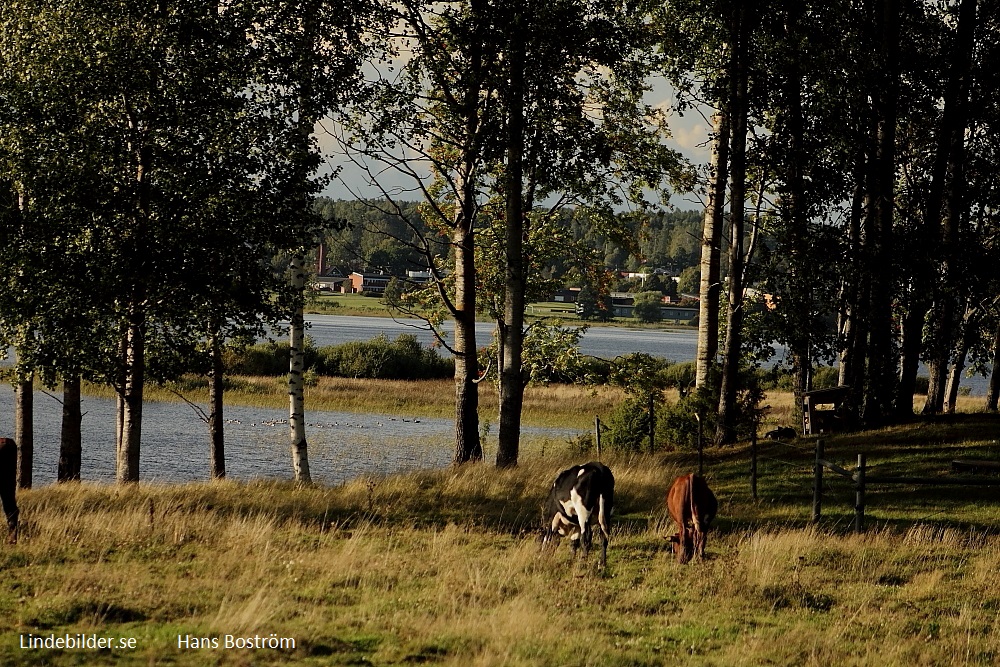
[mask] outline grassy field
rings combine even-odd
[[[395,315],[381,298],[363,296],[359,294],[319,293],[313,295],[307,303],[304,311],[308,314],[391,317]],[[527,306],[526,315],[528,319],[543,318],[564,320],[572,325],[585,323],[577,317],[574,303],[550,302],[536,302]],[[659,323],[643,324],[632,318],[617,318],[609,322],[590,321],[589,326],[626,326],[630,328],[659,328],[692,330],[691,326],[684,323],[670,321]],[[488,316],[480,314],[477,318],[483,321],[489,321]]]
[[[857,536],[847,532],[854,496],[847,483],[829,478],[822,524],[809,525],[811,441],[762,444],[759,501],[750,499],[745,447],[707,452],[706,473],[720,501],[719,529],[710,536],[706,561],[680,567],[669,555],[663,538],[671,532],[661,501],[671,477],[696,465],[690,454],[606,458],[618,481],[608,569],[599,572],[595,559],[572,561],[568,546],[542,551],[537,543],[539,507],[556,472],[578,459],[556,452],[528,457],[516,470],[498,471],[489,465],[362,479],[334,488],[232,482],[171,486],[50,486],[22,493],[23,540],[0,551],[0,664],[110,664],[225,665],[273,664],[480,665],[988,665],[1000,662],[1000,537],[1000,493],[956,487],[870,489],[868,532]],[[1000,420],[992,415],[966,414],[879,431],[828,438],[826,456],[848,467],[861,450],[878,471],[939,475],[955,457],[1000,458]],[[135,649],[20,649],[21,640],[69,633],[134,639]],[[294,639],[295,649],[225,649],[225,636]],[[191,648],[192,638],[217,639],[221,648]]]
[[[351,315],[390,317],[391,313],[389,309],[383,302],[381,298],[364,296],[360,294],[345,294],[319,293],[312,296],[306,304],[304,311],[308,314]]]

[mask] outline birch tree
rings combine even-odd
[[[315,135],[317,124],[331,112],[338,111],[356,97],[361,89],[360,67],[365,51],[364,41],[382,29],[371,25],[376,16],[375,5],[361,0],[300,0],[293,2],[261,3],[253,15],[255,54],[258,64],[255,91],[259,93],[259,101],[272,117],[283,122],[286,129],[278,135],[287,159],[282,173],[271,173],[288,237],[296,240],[286,247],[290,250],[288,295],[290,330],[289,405],[289,431],[295,481],[306,483],[311,482],[304,417],[304,322],[305,254],[319,243],[321,222],[313,207],[313,199],[323,185],[325,179],[316,176],[323,159]]]
[[[648,192],[661,196],[668,185],[687,188],[690,179],[678,154],[663,145],[669,134],[665,113],[644,103],[648,75],[656,64],[649,51],[656,39],[642,5],[625,8],[613,1],[500,4],[506,27],[501,47],[501,76],[491,80],[501,104],[505,153],[492,189],[503,208],[504,226],[501,265],[489,268],[503,273],[497,322],[500,341],[498,467],[517,464],[522,400],[527,377],[523,367],[524,311],[528,283],[538,280],[526,272],[539,250],[524,243],[544,216],[551,220],[562,207],[572,204],[604,212],[603,219],[611,221],[614,206],[643,207]],[[550,202],[544,209],[534,210],[541,201]]]

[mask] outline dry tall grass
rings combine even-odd
[[[454,383],[451,379],[411,381],[379,380],[321,377],[306,389],[307,410],[394,414],[398,415],[449,418],[454,416]],[[523,423],[530,426],[545,426],[587,429],[592,424],[595,415],[606,415],[625,395],[620,388],[606,386],[551,385],[526,387],[524,402]],[[283,377],[229,377],[233,388],[226,392],[226,401],[231,404],[283,408],[287,407],[287,385]],[[480,387],[480,415],[483,420],[496,423],[498,406],[497,393],[493,383],[482,383]],[[147,400],[175,401],[180,400],[169,388],[150,386],[146,392]],[[183,396],[192,402],[208,402],[207,386],[183,390]],[[89,395],[113,398],[112,389],[97,385],[87,385],[86,390]]]
[[[556,473],[575,459],[557,452],[528,456],[517,469],[500,471],[486,464],[354,481],[333,489],[274,483],[109,486],[75,485],[43,487],[21,495],[25,528],[19,545],[0,548],[0,664],[254,664],[631,665],[693,664],[714,665],[993,665],[1000,656],[1000,598],[994,581],[1000,558],[995,505],[980,507],[975,529],[950,521],[898,523],[884,520],[863,536],[845,535],[835,521],[820,527],[798,527],[809,506],[802,493],[785,502],[768,490],[757,504],[748,498],[742,454],[710,451],[709,478],[720,500],[720,530],[710,536],[706,561],[679,567],[664,546],[671,527],[663,509],[663,495],[672,476],[691,469],[692,459],[677,455],[606,458],[618,481],[608,570],[599,572],[595,559],[574,561],[566,544],[543,551],[538,544],[539,508]],[[19,650],[17,636],[68,632],[137,637],[138,650],[108,652]],[[296,639],[295,650],[178,649],[177,636],[271,635]],[[953,507],[951,516],[965,522],[967,515]]]

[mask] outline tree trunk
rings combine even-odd
[[[893,280],[891,257],[896,167],[895,152],[897,115],[899,88],[899,56],[900,12],[899,0],[881,0],[881,34],[880,57],[883,79],[876,95],[877,141],[874,177],[874,189],[871,193],[872,210],[867,235],[871,265],[870,304],[867,358],[867,384],[864,398],[863,419],[868,426],[879,426],[892,412],[892,402],[896,395],[897,363],[893,348],[892,298]]]
[[[62,413],[62,423],[60,453],[57,476],[58,482],[77,481],[81,480],[82,450],[82,436],[81,381],[79,375],[70,373],[64,379]]]
[[[948,360],[954,345],[953,332],[956,314],[956,283],[958,278],[955,263],[957,259],[964,180],[965,134],[968,118],[969,83],[977,15],[977,0],[962,0],[959,12],[940,127],[925,220],[928,229],[940,228],[938,253],[941,259],[938,267],[939,283],[931,311],[927,355],[927,363],[930,377],[927,399],[922,409],[923,414],[937,414],[943,410],[946,393]]]
[[[867,264],[864,260],[862,228],[866,199],[865,195],[868,171],[869,139],[871,135],[866,130],[867,120],[862,119],[859,123],[859,138],[855,156],[854,173],[855,183],[849,222],[848,238],[851,256],[851,272],[842,285],[838,332],[841,341],[838,384],[850,387],[847,405],[847,414],[853,428],[859,418],[862,393],[866,321],[864,315],[867,311],[866,302]]]
[[[210,448],[210,474],[213,479],[221,479],[226,476],[225,463],[224,403],[224,369],[222,355],[221,335],[217,327],[211,341],[211,350],[212,366],[209,379],[209,399],[210,407],[209,418]]]
[[[813,330],[813,309],[808,264],[807,240],[808,230],[804,205],[805,193],[804,171],[806,158],[804,150],[804,127],[802,107],[802,89],[803,83],[799,29],[802,6],[798,0],[792,0],[786,4],[787,17],[785,31],[787,44],[794,45],[789,58],[789,65],[785,89],[787,123],[785,128],[789,145],[789,153],[785,176],[786,190],[783,200],[789,247],[789,317],[792,324],[789,343],[793,373],[793,418],[796,423],[802,423],[802,409],[804,393],[810,389],[812,365],[810,354],[810,337]]]
[[[733,100],[731,108],[733,121],[730,199],[728,301],[725,346],[723,357],[717,431],[714,439],[717,445],[733,443],[736,439],[737,413],[737,398],[742,347],[742,330],[744,317],[743,300],[743,247],[746,189],[746,149],[748,102],[748,73],[749,9],[741,6],[736,12],[733,46],[735,67],[734,72],[735,83]]]
[[[17,383],[15,391],[15,432],[14,437],[17,449],[17,488],[28,489],[32,487],[33,453],[33,379],[31,375]]]
[[[133,307],[126,335],[124,367],[125,367],[125,380],[120,399],[121,420],[120,433],[120,440],[117,452],[117,465],[116,480],[119,484],[139,482],[140,445],[145,371],[145,328],[144,315],[139,307]]]
[[[478,208],[477,197],[477,176],[481,158],[480,148],[481,100],[488,69],[493,66],[484,59],[482,42],[473,40],[468,51],[468,72],[458,111],[464,125],[461,138],[460,159],[454,174],[456,206],[451,238],[455,256],[455,287],[451,310],[455,323],[455,342],[454,346],[456,407],[454,464],[482,460],[483,452],[479,429],[478,409],[479,405],[478,382],[480,372],[476,336],[477,273],[475,259],[475,227]],[[477,20],[487,24],[487,4],[482,0],[471,0],[470,11]]]
[[[295,302],[290,321],[290,359],[288,383],[289,391],[289,429],[294,478],[297,483],[306,484],[311,483],[304,419],[305,414],[304,407],[305,340],[304,329],[304,291],[306,280],[303,255],[297,253],[290,263],[291,279]]]
[[[895,403],[895,415],[897,419],[906,419],[914,416],[913,401],[916,389],[916,380],[918,373],[923,334],[923,326],[928,306],[921,293],[927,281],[919,280],[920,288],[911,289],[908,307],[902,321],[900,347],[901,356],[899,380]]]
[[[967,356],[968,346],[963,338],[954,354],[953,362],[949,370],[947,386],[946,399],[944,406],[944,412],[948,414],[954,414],[956,410],[962,374],[964,370]]]
[[[707,386],[710,368],[714,364],[718,351],[719,319],[721,284],[721,243],[724,220],[725,195],[728,182],[729,169],[730,119],[724,108],[716,113],[713,119],[714,126],[708,196],[708,200],[704,215],[700,265],[701,271],[698,333],[695,387]]]
[[[955,335],[955,345],[951,355],[951,365],[948,375],[944,409],[947,414],[955,414],[962,375],[965,368],[967,355],[971,342],[970,338],[976,329],[976,321],[979,310],[972,304],[971,299],[967,299],[963,317]]]
[[[524,119],[524,56],[519,21],[515,20],[511,31],[510,86],[507,110],[508,132],[504,190],[506,198],[505,225],[505,294],[502,326],[498,326],[501,343],[499,402],[498,448],[496,462],[497,467],[512,467],[518,464],[521,414],[523,405],[524,385],[522,365],[526,287],[524,248],[525,231],[523,185]]]
[[[997,412],[1000,401],[1000,323],[999,321],[994,331],[994,335],[992,345],[992,366],[985,403],[985,409],[989,412]]]
[[[455,343],[456,435],[454,463],[459,464],[483,459],[483,453],[479,430],[478,406],[479,402],[478,387],[479,366],[476,338],[476,272],[474,254],[474,232],[463,222],[457,226],[453,238],[455,250]]]

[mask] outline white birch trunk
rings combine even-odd
[[[304,419],[304,349],[305,342],[304,329],[303,296],[306,280],[303,255],[297,255],[291,260],[292,285],[295,291],[296,304],[290,321],[290,361],[288,385],[289,389],[289,428],[294,478],[296,482],[306,484],[311,483]]]

